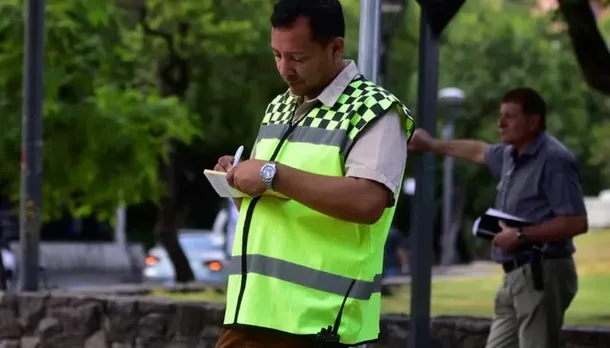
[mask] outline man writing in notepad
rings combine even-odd
[[[343,60],[345,26],[342,8],[339,0],[278,0],[271,17],[271,48],[280,75],[288,85],[288,91],[277,96],[262,113],[262,123],[251,158],[233,166],[231,156],[220,157],[215,170],[226,172],[229,184],[249,196],[236,201],[240,211],[232,256],[234,271],[229,279],[225,328],[217,344],[217,348],[258,347],[340,347],[377,340],[379,333],[380,292],[384,245],[392,219],[405,167],[407,142],[414,127],[410,112],[395,96],[362,77],[353,61]],[[273,190],[288,199],[262,194]]]

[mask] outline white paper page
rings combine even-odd
[[[478,228],[481,218],[479,218],[481,217],[477,218],[473,224],[472,228],[472,232],[475,237],[476,235],[476,231],[477,233]]]
[[[494,233],[489,231],[483,230],[479,230],[479,226],[481,218],[477,218],[473,224],[472,229],[473,236],[477,237],[477,231],[479,235],[486,235],[492,237],[496,236],[495,235]]]
[[[530,222],[520,217],[519,217],[505,213],[501,211],[491,208],[489,208],[486,212],[485,214],[488,215],[500,218],[524,222]]]
[[[230,186],[229,185],[226,179],[226,176],[213,171],[205,171],[204,174],[208,180],[220,197],[227,198],[245,197],[246,195],[235,189]]]

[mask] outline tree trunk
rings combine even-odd
[[[159,172],[163,180],[167,185],[167,191],[160,203],[155,230],[155,234],[157,239],[166,250],[175,270],[175,281],[182,283],[189,282],[194,280],[194,274],[191,268],[188,260],[178,240],[178,208],[176,196],[176,164],[174,147],[172,144],[169,156],[169,163],[160,162],[159,167]]]
[[[175,270],[175,281],[180,282],[194,281],[194,274],[182,248],[178,241],[178,215],[179,211],[178,192],[179,177],[177,173],[181,172],[182,168],[178,168],[178,156],[175,142],[170,139],[169,160],[167,164],[160,163],[159,172],[161,177],[167,185],[167,192],[161,201],[159,209],[156,232],[158,239],[166,250]],[[160,91],[162,96],[176,96],[183,100],[189,85],[189,65],[188,61],[178,56],[174,49],[170,49],[170,52],[164,61],[159,64],[158,76],[160,84]]]
[[[178,188],[177,163],[177,156],[175,143],[172,139],[168,139],[170,147],[168,155],[169,159],[167,164],[159,160],[159,175],[162,181],[166,183],[166,192],[160,203],[155,229],[156,238],[166,250],[175,270],[175,281],[180,282],[194,281],[194,275],[187,258],[178,240],[178,222],[179,205],[177,197]],[[139,22],[146,35],[164,40],[167,45],[167,55],[157,63],[157,75],[160,94],[164,96],[176,96],[183,101],[189,86],[189,61],[179,55],[175,46],[175,36],[185,37],[189,26],[185,23],[178,23],[178,28],[176,32],[166,32],[150,27],[148,21],[148,10],[145,2],[138,4]]]
[[[610,51],[600,32],[589,0],[559,0],[559,9],[568,27],[568,31],[577,60],[584,78],[590,87],[606,95],[610,95]]]

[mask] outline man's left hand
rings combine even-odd
[[[518,234],[518,229],[507,226],[503,221],[499,221],[499,226],[501,227],[501,231],[495,236],[493,240],[493,244],[497,246],[501,249],[507,252],[513,252],[518,249],[519,245]]]
[[[227,172],[227,180],[229,185],[246,194],[253,197],[262,195],[267,190],[262,180],[260,173],[261,169],[266,162],[254,159],[250,159],[237,164]]]

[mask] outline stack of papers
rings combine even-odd
[[[226,178],[226,173],[212,170],[204,170],[204,174],[214,189],[220,197],[227,198],[234,198],[249,197],[247,194],[243,193],[236,189],[230,186]],[[263,195],[272,196],[284,199],[288,199],[288,197],[274,191],[266,191]]]

